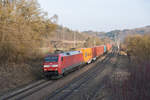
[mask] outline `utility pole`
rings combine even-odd
[[[76,33],[74,31],[74,49],[76,46]]]
[[[63,48],[62,49],[64,50],[64,29],[62,32],[62,41],[63,45],[62,46]]]
[[[117,42],[118,52],[120,51],[120,40],[119,38]]]
[[[94,46],[95,48],[96,44],[95,38],[93,42],[94,42]]]
[[[120,49],[120,41],[119,36],[116,32],[115,37],[115,42],[119,53]]]

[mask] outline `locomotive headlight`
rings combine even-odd
[[[44,67],[50,67],[50,65],[44,65]]]
[[[52,67],[58,67],[58,65],[52,65]]]

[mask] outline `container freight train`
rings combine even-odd
[[[94,61],[99,57],[109,51],[112,47],[113,46],[109,44],[105,44],[107,45],[98,46],[90,48],[83,48],[77,49],[74,51],[70,51],[62,53],[56,54],[51,54],[46,56],[44,60],[43,66],[43,70],[44,74],[46,77],[57,76],[62,75],[72,69],[84,64],[88,64],[92,62],[93,61]]]

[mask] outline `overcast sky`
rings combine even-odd
[[[48,12],[49,16],[54,16],[52,15],[57,14],[59,18],[58,23],[59,24],[67,27],[74,30],[85,31],[89,30],[98,31],[109,31],[117,29],[129,29],[138,27],[142,27],[148,25],[150,25],[150,0],[38,0],[38,1],[41,6],[42,10]]]

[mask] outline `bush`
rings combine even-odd
[[[150,35],[146,35],[142,36],[141,35],[137,35],[135,36],[131,36],[127,37],[125,42],[127,50],[127,52],[129,52],[131,56],[133,56],[135,61],[139,62],[140,63],[148,63],[150,60]]]
[[[3,63],[12,62],[16,61],[17,57],[17,50],[16,49],[12,44],[8,43],[1,43],[0,46],[0,63]]]

